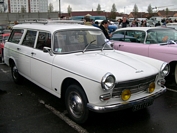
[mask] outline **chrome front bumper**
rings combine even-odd
[[[166,87],[162,89],[164,90],[161,90],[153,94],[154,95],[144,97],[140,99],[135,100],[128,102],[127,103],[127,104],[118,103],[118,104],[109,105],[103,106],[99,106],[88,103],[87,105],[88,109],[94,112],[104,113],[106,112],[110,112],[118,110],[122,110],[128,108],[130,108],[136,105],[145,103],[149,101],[151,101],[163,94],[165,91],[166,93],[166,88]]]

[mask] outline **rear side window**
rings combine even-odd
[[[36,37],[37,31],[32,31],[28,30],[22,43],[22,45],[29,46],[30,47],[34,47],[34,45]]]
[[[113,34],[111,38],[111,40],[120,41],[124,41],[125,40],[124,35],[124,31],[118,31],[114,33]]]
[[[143,31],[137,31],[127,30],[125,34],[125,41],[128,42],[142,43],[144,43],[145,37],[145,32]]]
[[[18,29],[14,29],[14,31],[13,29],[9,38],[8,42],[12,42],[18,44],[20,41],[22,37],[24,30]]]

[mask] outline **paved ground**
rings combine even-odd
[[[177,88],[174,87],[172,91],[168,90],[165,94],[158,98],[154,101],[153,105],[147,108],[133,113],[130,109],[126,110],[103,114],[92,113],[87,123],[82,125],[78,125],[73,122],[69,119],[65,108],[60,99],[59,99],[40,88],[27,80],[26,80],[20,85],[16,85],[12,80],[9,68],[4,65],[0,65],[0,133],[73,133],[77,132],[86,133],[117,133],[115,132],[124,133],[173,133],[177,132],[177,93]]]

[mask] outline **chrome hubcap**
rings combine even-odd
[[[69,108],[71,112],[75,117],[80,118],[82,115],[84,110],[83,105],[82,99],[80,98],[79,94],[75,92],[71,92],[69,96],[69,100],[68,98],[69,102],[68,100]]]
[[[16,79],[18,78],[18,70],[16,66],[14,66],[13,69],[13,78]]]

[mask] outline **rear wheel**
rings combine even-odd
[[[1,62],[4,63],[4,58],[3,49],[1,49]]]
[[[70,117],[71,117],[71,119],[78,123],[81,123],[79,124],[86,122],[87,119],[89,114],[89,111],[87,107],[87,99],[85,94],[81,87],[77,85],[70,85],[67,89],[65,95],[65,104]]]
[[[15,83],[19,84],[21,81],[21,76],[18,72],[18,70],[14,62],[11,66],[11,71],[12,77]]]

